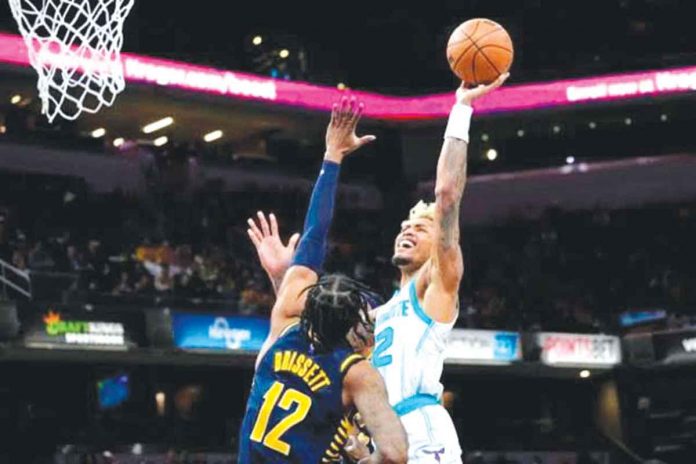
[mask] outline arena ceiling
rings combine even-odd
[[[691,64],[696,63],[696,28],[692,28],[693,4],[688,0],[595,0],[573,1],[541,0],[444,0],[433,2],[355,1],[337,6],[335,2],[284,1],[258,2],[228,2],[224,5],[215,0],[184,2],[165,0],[136,0],[134,8],[126,22],[124,51],[244,71],[268,70],[258,52],[263,48],[288,48],[293,78],[334,85],[342,81],[351,87],[393,94],[421,94],[450,89],[453,83],[444,56],[444,45],[449,34],[458,23],[473,17],[488,17],[503,24],[511,33],[516,49],[511,83]],[[0,30],[17,32],[7,2],[0,2]],[[251,41],[258,34],[265,40],[258,48]],[[305,53],[304,66],[295,60],[301,50]]]
[[[220,1],[202,0],[194,3],[165,0],[138,0],[127,30],[125,48],[141,53],[171,57],[184,56],[186,61],[214,63],[229,69],[255,70],[254,50],[249,48],[249,39],[258,34],[267,36],[274,46],[306,50],[307,64],[304,79],[332,84],[342,81],[352,87],[390,93],[419,94],[450,89],[452,81],[444,55],[444,46],[450,32],[461,22],[472,17],[490,17],[509,29],[517,48],[512,82],[548,80],[563,77],[652,68],[696,62],[696,32],[691,23],[692,2],[685,0],[442,0],[434,2],[411,2],[355,0],[338,8],[334,2],[284,1],[234,3],[230,11],[220,11]]]
[[[100,127],[107,129],[108,138],[123,137],[127,139],[146,139],[151,137],[142,133],[142,128],[147,124],[165,117],[173,117],[175,122],[170,128],[156,134],[173,134],[178,141],[193,141],[214,130],[222,130],[226,140],[242,140],[248,138],[269,136],[277,133],[285,137],[297,140],[313,140],[323,136],[327,115],[317,113],[292,111],[275,106],[262,105],[231,99],[216,98],[211,96],[130,83],[112,108],[103,109],[96,114],[83,114],[74,123],[78,131],[88,132]],[[0,101],[6,110],[14,94],[31,100],[30,104],[38,112],[39,106],[36,90],[36,76],[32,68],[0,66]]]

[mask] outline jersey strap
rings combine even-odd
[[[344,359],[340,366],[340,371],[344,376],[348,369],[358,362],[364,360],[364,356],[357,353],[352,353]]]
[[[418,394],[411,396],[404,399],[392,407],[398,416],[403,416],[422,407],[429,405],[438,405],[440,403],[436,396],[428,394]]]
[[[285,335],[292,329],[300,324],[300,322],[298,321],[297,321],[289,323],[286,327],[285,326],[279,335],[278,338],[279,338]]]
[[[413,309],[415,313],[425,324],[430,325],[434,322],[432,319],[421,306],[417,296],[416,281],[418,279],[413,279],[409,287],[409,296]]]

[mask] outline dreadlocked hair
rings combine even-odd
[[[349,331],[359,323],[369,321],[369,304],[368,297],[371,293],[368,287],[342,274],[328,274],[321,277],[317,283],[305,289],[308,293],[305,308],[302,314],[300,322],[302,331],[314,345],[315,349],[319,351],[329,351],[339,346],[347,344],[346,337]]]

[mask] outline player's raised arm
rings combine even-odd
[[[289,267],[285,273],[282,265],[277,266],[271,275],[269,268],[265,268],[273,281],[279,281],[282,275],[282,282],[277,289],[277,298],[271,314],[271,339],[276,338],[286,326],[300,315],[304,306],[304,289],[315,283],[323,265],[327,248],[327,238],[333,215],[335,199],[341,163],[345,157],[362,146],[376,139],[370,135],[358,137],[355,131],[364,106],[353,98],[344,97],[339,104],[335,104],[326,135],[326,150],[321,170],[314,187],[305,219],[304,229]],[[258,237],[251,228],[250,236]],[[282,253],[286,252],[287,246],[285,250],[274,249]],[[257,244],[257,252],[262,252]],[[269,231],[272,234],[272,224]]]
[[[473,100],[495,89],[504,83],[509,74],[506,73],[489,85],[468,89],[462,85],[456,92],[456,102],[452,109],[445,134],[442,148],[438,162],[435,187],[435,215],[434,219],[435,233],[430,272],[425,278],[429,280],[425,296],[426,312],[438,322],[450,322],[456,315],[457,308],[456,301],[458,289],[463,273],[463,260],[459,240],[459,215],[460,205],[467,179],[467,152],[469,137],[469,125],[473,110],[471,104]]]
[[[374,441],[376,450],[372,455],[360,460],[360,464],[385,463],[406,463],[408,455],[408,442],[406,433],[401,422],[388,401],[386,389],[383,380],[377,371],[367,362],[359,362],[349,369],[344,379],[344,394],[348,397],[347,402],[354,404]]]

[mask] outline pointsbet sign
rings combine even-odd
[[[93,321],[70,317],[55,311],[50,310],[43,315],[40,323],[30,328],[25,339],[25,345],[32,347],[50,348],[59,347],[79,347],[125,349],[127,345],[126,332],[123,324],[119,322]]]
[[[621,349],[620,340],[617,336],[589,334],[555,333],[538,333],[535,340],[541,349],[541,360],[546,364],[550,365],[587,367],[598,366],[610,367],[621,363]]]

